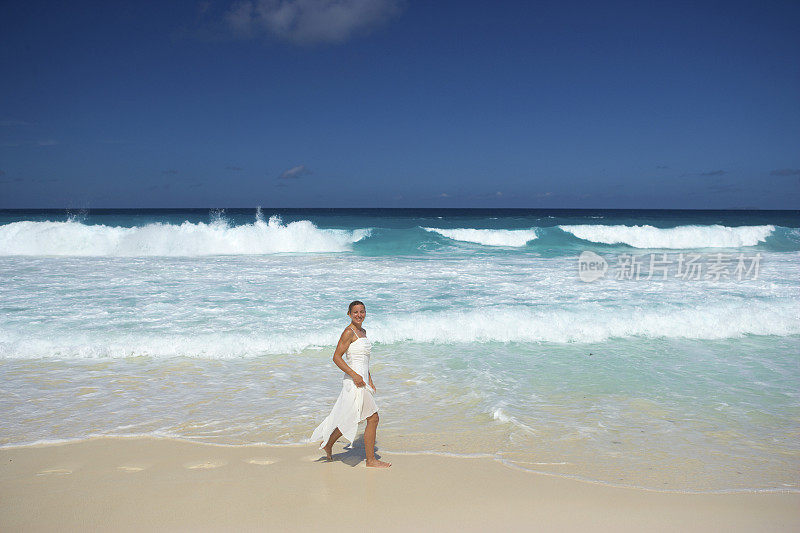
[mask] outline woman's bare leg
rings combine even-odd
[[[332,433],[327,444],[322,448],[325,450],[328,460],[332,460],[332,450],[333,444],[343,435],[337,426]]]
[[[377,412],[367,418],[367,423],[364,435],[364,439],[366,455],[366,467],[387,467],[391,466],[391,463],[377,460],[374,455],[374,448],[376,437],[376,431],[379,420],[378,412]]]

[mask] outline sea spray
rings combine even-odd
[[[84,224],[76,220],[64,222],[44,222],[22,221],[0,226],[0,255],[33,255],[139,257],[168,256],[248,255],[259,254],[345,252],[352,249],[352,244],[369,235],[369,229],[358,229],[350,231],[318,228],[310,221],[300,221],[283,224],[280,217],[272,216],[266,223],[261,217],[251,224],[232,226],[220,212],[209,224],[185,222],[179,225],[156,223],[133,227],[126,227]]]

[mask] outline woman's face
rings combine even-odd
[[[366,313],[365,306],[361,305],[354,305],[349,314],[354,324],[360,325],[366,317]]]

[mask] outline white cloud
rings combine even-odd
[[[401,11],[401,0],[243,0],[235,4],[225,15],[226,21],[232,30],[240,36],[249,37],[265,32],[279,39],[299,44],[309,44],[326,42],[331,43],[343,42],[355,34],[366,32],[383,23]]]
[[[800,176],[800,169],[790,168],[785,168],[781,169],[777,169],[770,172],[770,175],[775,176]]]
[[[278,179],[293,179],[298,178],[304,175],[310,174],[312,172],[304,165],[299,165],[285,171],[279,175]]]
[[[227,13],[225,17],[228,24],[235,33],[244,36],[250,36],[253,32],[254,21],[253,23],[254,9],[253,2],[245,1],[237,4]]]

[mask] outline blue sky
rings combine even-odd
[[[800,208],[800,4],[796,2],[507,2],[359,0],[256,0],[233,2],[5,2],[0,5],[0,207],[399,207]]]

